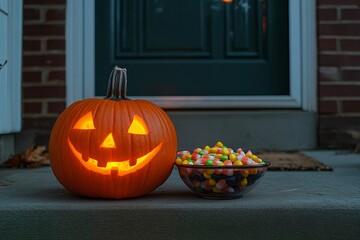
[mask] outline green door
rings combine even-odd
[[[106,1],[96,0],[96,71],[96,81],[95,93],[97,97],[105,94],[107,86],[107,78],[114,65],[127,68],[129,80],[128,87],[128,95],[139,96],[224,96],[289,95],[288,0],[234,0],[230,3],[225,3],[220,0],[112,0]]]

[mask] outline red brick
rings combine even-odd
[[[359,35],[360,33],[360,24],[356,23],[327,23],[325,24],[319,24],[318,27],[318,34],[321,35],[337,35],[346,36]]]
[[[319,80],[322,81],[338,81],[340,78],[339,72],[338,68],[334,67],[319,67]]]
[[[319,39],[318,46],[319,44],[319,48],[320,52],[322,50],[337,50],[336,41],[336,39]]]
[[[360,70],[343,70],[341,76],[342,74],[341,79],[344,81],[360,81]]]
[[[354,40],[344,39],[340,41],[341,50],[350,51],[360,51],[360,40]]]
[[[30,83],[30,82],[32,83],[37,82],[41,82],[42,75],[41,71],[23,71],[23,77],[22,75],[23,82]]]
[[[41,113],[42,108],[42,104],[41,102],[38,102],[34,103],[24,103],[23,106],[23,111],[25,114],[28,113]]]
[[[342,101],[342,111],[345,112],[350,112],[354,113],[356,112],[360,113],[360,100],[353,100],[351,101]],[[360,121],[359,124],[360,126]],[[360,96],[360,93],[359,94]]]
[[[62,5],[66,4],[66,0],[24,0],[24,5],[38,4],[45,5],[51,5],[55,4],[58,5]]]
[[[360,125],[360,116],[344,116],[332,115],[328,116],[320,115],[318,119],[319,119],[319,123],[320,129],[349,129],[354,128],[359,129]]]
[[[360,64],[360,55],[336,55],[324,54],[320,54],[319,59],[319,65],[322,66],[359,66]]]
[[[40,11],[39,9],[31,8],[24,8],[23,11],[23,17],[24,21],[35,20],[39,20],[40,18]]]
[[[328,147],[337,142],[337,133],[333,131],[319,131],[319,145],[322,146],[324,145]],[[335,147],[334,144],[333,147]]]
[[[320,85],[319,88],[319,96],[322,97],[342,97],[359,96],[360,94],[360,85],[337,85],[333,84],[335,85]]]
[[[46,47],[47,45],[47,50],[61,50],[65,51],[65,40],[63,39],[50,39],[52,40],[47,40],[47,44]]]
[[[65,86],[24,86],[23,89],[23,98],[26,99],[35,99],[54,98],[65,98],[66,94],[66,90]]]
[[[48,103],[48,107],[47,112],[50,113],[60,113],[66,108],[66,104],[64,100],[63,102],[50,102]]]
[[[65,81],[65,76],[66,72],[64,71],[50,71],[48,77],[48,81],[56,81],[58,80]]]
[[[346,143],[354,142],[354,138],[355,139],[351,133],[350,134],[348,130],[343,130],[339,132],[338,135],[338,139],[342,142],[348,142]],[[356,131],[358,130],[353,130]],[[360,131],[359,132],[360,134]]]
[[[328,8],[330,9],[326,8],[328,9],[318,9],[318,20],[322,21],[329,20],[336,20],[337,18],[337,12],[336,8],[330,8],[332,9]]]
[[[55,117],[23,117],[23,128],[24,130],[31,129],[47,129],[47,130],[51,129],[55,122],[57,118]]]
[[[46,20],[49,21],[61,21],[65,20],[65,8],[61,9],[51,9],[47,10],[46,15]]]
[[[49,143],[50,136],[51,130],[50,132],[51,128],[47,129],[43,130],[44,129],[38,130],[36,131],[35,144],[40,146],[43,145],[47,146]]]
[[[341,18],[345,20],[359,20],[360,18],[360,9],[342,9],[341,12]]]
[[[338,112],[337,105],[337,101],[331,100],[320,100],[318,109],[319,113],[336,113]]]
[[[39,40],[23,40],[23,50],[26,51],[37,51],[41,50],[41,41]]]
[[[23,61],[24,67],[39,66],[65,66],[65,55],[35,55],[29,56],[31,55],[27,55],[23,56]]]
[[[24,25],[23,30],[23,35],[26,36],[64,36],[65,34],[65,25],[63,24],[37,24],[35,25]]]
[[[354,148],[355,146],[355,142],[354,140],[349,133],[345,130],[340,131],[338,130],[330,130],[326,131],[319,131],[319,146],[321,147],[337,149],[345,149]]]
[[[355,6],[359,5],[359,0],[318,0],[318,5],[350,5],[348,4],[352,5],[356,5]]]

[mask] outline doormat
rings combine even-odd
[[[267,169],[270,171],[334,171],[331,167],[324,164],[305,155],[299,152],[264,152],[257,154],[260,158],[271,163],[271,166]]]

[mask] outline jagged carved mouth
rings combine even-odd
[[[111,174],[112,175],[125,175],[138,170],[147,165],[160,150],[162,146],[162,142],[148,153],[138,158],[135,165],[130,166],[129,160],[125,160],[120,162],[116,162],[108,161],[105,167],[98,167],[98,160],[91,158],[84,160],[81,153],[78,151],[76,149],[68,138],[68,143],[72,152],[79,161],[86,169],[103,174],[107,175]]]

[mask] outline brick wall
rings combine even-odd
[[[36,144],[47,144],[50,130],[58,115],[65,107],[65,24],[66,0],[24,0],[23,19],[24,17],[23,34],[23,131],[33,130],[37,132]]]
[[[356,133],[360,134],[360,0],[318,0],[318,44],[319,76],[318,80],[319,88],[318,96],[319,126],[319,146],[331,148],[352,148],[356,142]]]

